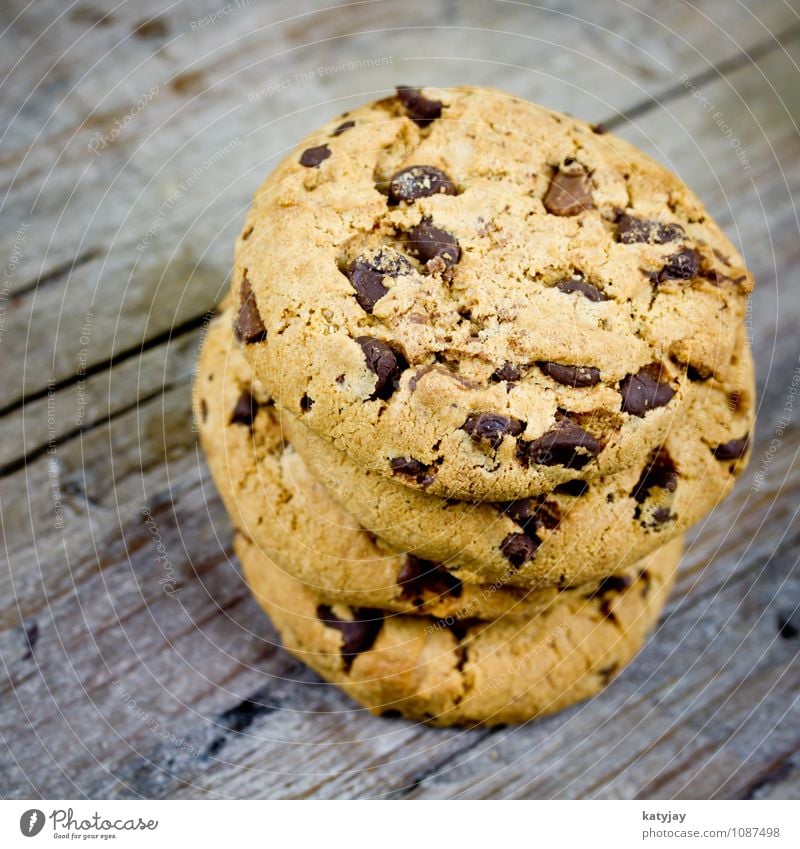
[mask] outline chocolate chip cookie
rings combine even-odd
[[[493,90],[474,88],[435,90],[401,87],[396,95],[362,107],[320,128],[278,166],[257,193],[237,245],[234,279],[236,306],[235,332],[260,380],[280,405],[365,470],[431,495],[477,501],[504,501],[543,494],[576,480],[591,481],[646,462],[686,403],[693,381],[725,380],[753,282],[739,255],[693,194],[674,175],[614,134],[596,134],[590,125]]]
[[[634,657],[663,608],[681,552],[680,538],[652,554],[635,572],[608,581],[586,594],[572,593],[537,616],[525,618],[506,617],[490,622],[390,615],[376,608],[355,608],[325,603],[311,590],[276,566],[245,537],[239,534],[235,544],[250,588],[273,622],[287,650],[373,712],[419,720],[435,725],[490,725],[523,721],[564,708],[597,693]]]
[[[211,473],[234,524],[281,569],[296,578],[328,604],[342,603],[358,607],[378,607],[398,612],[458,619],[534,616],[561,597],[563,588],[552,586],[528,590],[504,584],[501,578],[485,584],[466,583],[439,564],[408,553],[398,553],[369,531],[332,498],[326,489],[315,479],[301,457],[285,438],[276,408],[244,358],[231,332],[232,310],[224,310],[209,328],[198,370],[194,403],[199,433]],[[597,582],[578,591],[591,593]]]
[[[688,389],[686,407],[663,442],[654,445],[641,463],[610,476],[561,484],[546,494],[493,503],[480,504],[441,498],[400,486],[388,478],[365,469],[302,424],[305,419],[283,413],[284,431],[335,500],[358,516],[363,525],[395,548],[441,563],[465,581],[496,581],[522,586],[577,584],[600,580],[686,530],[725,498],[748,460],[755,401],[753,364],[744,331],[724,380],[694,381]]]

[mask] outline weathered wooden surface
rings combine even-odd
[[[56,4],[5,3],[0,64],[4,114],[1,164],[4,274],[0,282],[0,524],[6,568],[0,570],[0,795],[67,797],[787,797],[800,793],[800,637],[778,627],[800,604],[797,558],[800,430],[791,383],[800,374],[797,191],[800,181],[799,18],[790,4],[707,2],[561,3],[550,11],[524,3],[366,2],[328,10],[312,2],[243,3],[212,23],[197,23],[212,10],[200,2]],[[590,119],[605,121],[674,167],[699,193],[741,247],[758,280],[750,326],[759,374],[760,413],[754,462],[732,498],[693,531],[681,578],[658,633],[635,663],[599,699],[528,726],[491,731],[441,731],[370,717],[285,654],[247,592],[230,557],[230,530],[194,442],[188,389],[205,316],[226,285],[231,243],[256,182],[292,142],[323,119],[405,81],[489,83]],[[156,86],[156,93],[101,150],[87,146],[134,112],[136,101]],[[321,75],[319,67],[357,61],[363,66]],[[747,149],[746,168],[721,125]]]

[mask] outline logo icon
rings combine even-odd
[[[31,809],[24,812],[20,818],[20,828],[21,832],[24,836],[31,837],[38,835],[44,827],[45,821],[45,815],[41,810],[35,809]]]

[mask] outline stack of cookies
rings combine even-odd
[[[440,724],[513,723],[564,707],[598,692],[633,658],[660,614],[680,557],[682,533],[726,496],[747,459],[754,407],[753,370],[744,323],[752,280],[737,252],[692,193],[672,174],[627,143],[597,128],[493,90],[470,88],[435,90],[400,87],[396,95],[355,110],[324,126],[281,163],[258,191],[238,243],[231,292],[209,330],[195,386],[195,411],[210,469],[237,531],[235,544],[247,581],[290,652],[372,711]]]

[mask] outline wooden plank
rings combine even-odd
[[[673,91],[682,73],[703,76],[718,63],[749,61],[742,50],[772,44],[771,32],[792,32],[797,20],[779,1],[752,5],[764,22],[719,0],[699,8],[650,0],[636,10],[607,0],[596,6],[600,24],[581,19],[577,0],[554,12],[521,4],[457,4],[408,0],[403,19],[415,22],[413,43],[390,3],[351,4],[328,12],[288,2],[240,8],[209,26],[191,28],[207,10],[199,4],[182,4],[164,12],[148,38],[133,35],[155,4],[115,10],[106,25],[95,25],[86,36],[87,15],[68,16],[46,32],[9,77],[9,96],[21,111],[9,131],[10,152],[0,160],[0,179],[7,188],[4,210],[10,224],[0,232],[4,252],[18,256],[5,294],[18,296],[7,304],[2,342],[25,357],[24,368],[0,374],[2,409],[75,375],[82,350],[89,365],[98,364],[204,312],[217,299],[229,269],[231,244],[254,186],[273,161],[319,121],[407,77],[441,83],[483,81],[592,119],[637,107],[652,94]],[[22,44],[41,30],[45,15],[35,3],[36,13],[22,15],[17,26]],[[96,154],[88,148],[97,133],[111,139],[117,119],[126,127]],[[368,69],[319,73],[319,67],[366,60]],[[90,345],[78,344],[89,312],[93,317]],[[136,102],[156,84],[159,92],[140,109]],[[87,67],[85,57],[90,44],[99,64]]]

